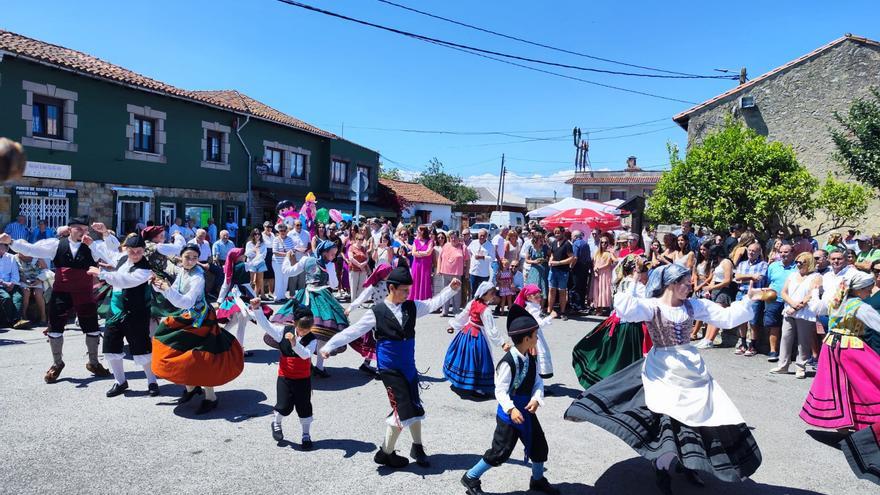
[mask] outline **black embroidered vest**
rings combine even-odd
[[[414,302],[409,300],[404,302],[401,306],[403,317],[403,325],[400,324],[392,312],[384,302],[373,306],[372,310],[376,318],[375,335],[376,340],[406,340],[415,338],[416,307]]]

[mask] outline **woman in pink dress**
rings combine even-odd
[[[409,297],[410,300],[425,300],[432,298],[432,272],[433,250],[433,242],[430,238],[428,228],[424,225],[420,225],[413,246],[413,258],[411,271],[413,282]]]
[[[593,259],[594,263],[594,277],[592,282],[591,293],[593,305],[597,313],[607,315],[612,305],[612,281],[613,271],[616,260],[612,251],[613,247],[613,240],[608,236],[603,234],[600,238],[598,250]]]

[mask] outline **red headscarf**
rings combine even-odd
[[[234,267],[239,258],[244,254],[244,250],[241,248],[233,248],[228,252],[226,260],[224,265],[225,281],[227,285],[231,285],[232,276],[234,271]]]
[[[165,230],[163,226],[148,226],[142,230],[141,236],[147,241],[151,241],[161,233]]]
[[[379,282],[386,279],[392,270],[391,266],[385,263],[379,263],[375,268],[373,272],[364,283],[363,286],[365,288],[369,287],[374,286]]]
[[[537,285],[533,284],[526,284],[523,288],[519,293],[515,299],[514,304],[518,305],[525,308],[526,300],[527,297],[537,293],[541,293],[540,289]]]

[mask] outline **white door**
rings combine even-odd
[[[116,233],[118,237],[123,237],[129,233],[137,231],[139,225],[143,226],[149,218],[150,208],[150,201],[130,199],[119,199],[117,203]]]

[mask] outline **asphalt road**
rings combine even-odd
[[[417,366],[426,373],[424,443],[433,465],[428,469],[413,465],[397,473],[376,466],[371,459],[384,434],[384,418],[390,410],[382,386],[356,370],[361,360],[351,349],[329,361],[330,379],[314,379],[313,452],[299,451],[299,424],[293,414],[284,424],[289,442],[277,443],[271,439],[270,424],[277,372],[277,352],[264,346],[257,326],[248,327],[247,343],[255,351],[239,378],[218,390],[219,408],[205,417],[193,414],[199,398],[184,406],[173,403],[182,387],[160,381],[162,397],[147,397],[145,380],[130,359],[125,362],[131,389],[124,397],[105,398],[111,379],[95,379],[87,372],[84,339],[78,331],[66,333],[65,358],[67,366],[57,384],[45,385],[42,374],[51,362],[49,348],[41,331],[0,330],[0,423],[0,455],[5,469],[0,470],[0,493],[144,493],[445,494],[465,493],[458,480],[489,446],[494,428],[495,401],[476,402],[459,399],[442,379],[442,360],[451,336],[445,332],[445,319],[432,314],[418,322]],[[763,357],[735,357],[728,348],[704,351],[712,374],[730,395],[752,428],[763,455],[763,464],[750,482],[731,484],[709,480],[705,489],[692,488],[681,478],[673,478],[673,487],[679,494],[877,494],[878,486],[854,478],[838,448],[821,442],[834,434],[809,432],[797,415],[811,381],[766,374],[770,366]],[[546,476],[567,494],[657,493],[650,465],[615,437],[592,425],[562,421],[563,411],[581,390],[571,367],[570,349],[597,321],[556,321],[547,334],[557,370],[550,388],[554,393],[538,413],[551,447]],[[522,449],[517,448],[512,461],[482,477],[486,493],[526,493],[530,471],[522,462]],[[402,454],[408,454],[411,440],[405,431],[397,445]]]

